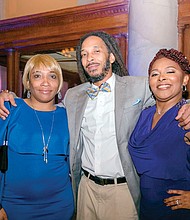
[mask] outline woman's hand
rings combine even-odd
[[[182,209],[190,209],[190,191],[178,190],[170,190],[169,189],[168,194],[175,194],[175,195],[168,198],[164,200],[164,203],[167,205],[165,206],[171,207],[172,210],[180,209],[184,208]]]
[[[4,102],[6,101],[10,101],[10,102],[13,106],[17,106],[16,105],[13,94],[9,93],[8,90],[3,90],[0,94],[0,117],[4,120],[5,120],[9,113],[8,109],[6,107],[5,109]]]
[[[0,220],[8,220],[5,210],[2,208],[0,210]]]

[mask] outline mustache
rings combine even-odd
[[[106,76],[107,75],[110,68],[110,62],[111,61],[107,60],[105,65],[102,71],[103,72],[96,76],[90,76],[84,69],[84,74],[85,74],[89,82],[93,83],[103,80]],[[91,62],[91,64],[93,63],[94,65],[94,62]]]
[[[87,68],[92,65],[96,64],[100,64],[95,62],[91,62],[87,64],[86,67]]]

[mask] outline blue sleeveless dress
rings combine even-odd
[[[137,124],[129,140],[129,151],[140,178],[141,199],[140,208],[140,220],[190,220],[190,210],[185,209],[173,210],[169,207],[166,207],[163,200],[171,196],[167,192],[167,190],[172,189],[186,190],[190,191],[190,146],[184,142],[184,136],[187,131],[184,130],[178,126],[178,121],[175,120],[179,109],[184,102],[183,100],[165,113],[153,129],[151,128],[154,114],[156,110],[155,106],[145,109],[141,114]]]
[[[11,112],[11,113],[8,119],[4,121],[0,119],[0,144],[2,144],[7,123],[9,123],[8,128],[8,147],[8,170],[4,176],[0,171],[0,180],[2,192],[0,197],[2,205],[6,212],[9,220],[71,220],[74,210],[74,205],[72,189],[69,174],[69,163],[68,159],[69,145],[69,135],[67,118],[65,108],[57,107],[55,111],[55,119],[53,129],[48,148],[48,163],[45,163],[42,155],[43,151],[42,133],[34,111],[21,99],[16,99],[17,106],[16,108],[8,106]],[[49,136],[52,122],[52,111],[46,112],[36,111],[43,127],[46,143]]]

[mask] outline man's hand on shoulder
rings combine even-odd
[[[14,95],[7,90],[3,90],[0,94],[0,117],[4,120],[5,120],[9,113],[8,109],[6,108],[5,107],[4,103],[5,101],[9,101],[11,104],[12,105],[16,107],[16,104],[14,99]]]
[[[178,119],[179,125],[179,126],[184,128],[186,130],[190,129],[190,104],[187,104],[183,105],[180,109],[176,118],[177,121]]]

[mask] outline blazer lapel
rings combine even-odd
[[[126,145],[121,144],[119,140],[121,140],[123,135],[128,135],[122,133],[124,132],[122,128],[123,124],[122,123],[124,119],[123,118],[125,108],[128,102],[129,99],[130,101],[131,93],[127,93],[127,91],[130,91],[130,85],[126,80],[126,78],[124,78],[116,76],[115,93],[115,108],[116,134],[117,141],[118,147],[119,152],[121,161],[124,171],[125,172],[129,171],[132,169],[132,165],[131,158],[128,151],[126,151],[126,146],[128,144],[126,141]],[[129,105],[130,107],[130,102]]]
[[[78,93],[76,103],[75,120],[75,135],[76,133],[75,140],[75,146],[77,146],[78,138],[79,138],[79,134],[81,126],[84,113],[87,103],[88,100],[88,96],[86,92],[86,86],[83,90]]]
[[[121,79],[122,79],[121,77],[117,77],[117,75],[114,76],[116,76],[115,89],[115,115],[116,131],[116,137],[118,137],[119,133],[120,124],[122,119],[123,112],[124,110],[123,105],[126,101],[125,102],[126,96],[126,82],[122,82]]]

